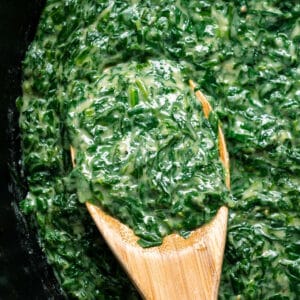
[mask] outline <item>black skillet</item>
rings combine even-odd
[[[17,123],[18,117],[15,107],[15,100],[21,93],[21,81],[22,75],[21,64],[27,48],[34,36],[39,18],[45,1],[41,0],[0,0],[0,127],[0,192],[0,300],[21,299],[63,299],[58,283],[54,276],[53,272],[39,246],[36,232],[30,224],[30,220],[22,215],[18,208],[18,203],[26,193],[26,183],[21,174],[19,165],[20,155],[20,143]]]

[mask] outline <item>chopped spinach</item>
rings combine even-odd
[[[68,109],[66,122],[71,142],[76,151],[76,167],[74,171],[81,202],[91,201],[97,203],[123,222],[129,225],[140,238],[139,243],[145,247],[160,245],[164,236],[175,231],[184,234],[207,221],[214,215],[219,207],[229,199],[228,190],[225,185],[225,175],[219,156],[217,137],[217,119],[212,117],[208,121],[203,114],[201,105],[187,84],[181,79],[181,67],[164,60],[150,60],[145,63],[129,62],[108,68],[92,83],[86,84],[84,97],[71,92],[69,95],[74,104]]]
[[[128,281],[99,236],[83,205],[78,201],[77,188],[81,200],[91,199],[99,202],[130,225],[141,224],[137,231],[144,246],[157,244],[163,235],[175,230],[182,233],[210,218],[220,204],[226,202],[230,209],[227,246],[219,295],[219,299],[296,299],[300,292],[299,206],[300,192],[300,6],[299,1],[255,0],[242,1],[150,0],[140,1],[48,0],[37,33],[24,62],[23,97],[18,100],[23,151],[23,163],[29,186],[27,198],[22,202],[23,211],[31,215],[39,229],[41,242],[67,296],[85,299],[133,299],[138,297],[133,288],[128,289]],[[201,109],[185,83],[192,78],[207,96],[222,124],[228,145],[231,160],[232,198],[227,194],[221,181],[222,173],[217,157],[214,135],[216,118],[208,121],[203,119]],[[216,193],[207,193],[194,188],[186,198],[178,198],[182,188],[175,192],[170,181],[177,177],[176,160],[180,165],[178,171],[192,187],[196,179],[208,172],[203,185],[211,183]],[[142,202],[130,219],[127,208],[138,199],[127,199],[121,211],[119,203],[124,200],[124,195],[137,195],[147,200],[147,208]],[[72,170],[69,152],[70,143],[77,149],[77,168]],[[154,173],[149,177],[139,173],[145,166]],[[199,151],[212,145],[210,151],[200,155]],[[164,224],[154,229],[153,219]],[[206,216],[197,215],[200,205]],[[189,149],[180,149],[180,145],[189,145]],[[154,179],[150,186],[146,178]],[[128,146],[133,147],[133,152],[128,151]],[[154,155],[159,156],[160,166]]]

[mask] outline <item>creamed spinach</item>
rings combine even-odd
[[[186,237],[191,230],[209,220],[221,205],[226,204],[230,209],[226,250],[219,295],[219,299],[296,299],[300,292],[300,228],[299,211],[300,189],[300,5],[299,1],[254,0],[244,1],[148,0],[144,1],[70,0],[48,0],[41,19],[38,31],[24,62],[23,96],[17,102],[20,113],[20,126],[22,134],[23,164],[29,187],[27,197],[21,204],[23,211],[29,215],[38,228],[41,244],[67,297],[85,299],[135,299],[139,297],[101,239],[82,202],[92,201],[131,227],[139,237],[141,246],[148,247],[160,244],[164,236],[175,231]],[[218,123],[222,126],[226,137],[231,163],[231,193],[225,188],[223,168],[218,157],[217,136]],[[208,98],[214,110],[209,119],[205,119],[201,106],[188,86],[188,79],[193,79]],[[74,147],[76,154],[76,168],[72,168],[70,146]]]

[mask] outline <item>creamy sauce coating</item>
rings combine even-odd
[[[18,102],[22,135],[23,163],[28,180],[29,192],[22,204],[23,211],[31,215],[38,228],[41,243],[66,294],[72,297],[83,299],[138,299],[135,289],[129,287],[128,280],[105,246],[84,207],[78,200],[77,189],[81,199],[94,198],[89,181],[81,180],[78,187],[78,176],[90,180],[93,176],[92,166],[97,166],[98,178],[102,176],[101,164],[92,161],[98,148],[88,152],[98,134],[104,142],[112,139],[115,131],[100,123],[85,129],[78,115],[94,115],[93,107],[107,96],[115,94],[108,86],[120,87],[120,77],[111,78],[117,65],[132,67],[134,61],[143,64],[150,60],[154,63],[148,70],[156,70],[162,62],[180,68],[180,72],[172,72],[173,82],[163,76],[155,82],[145,74],[124,91],[127,103],[136,104],[136,90],[142,99],[155,96],[154,91],[168,85],[177,87],[175,94],[163,92],[153,106],[175,105],[178,93],[184,93],[188,79],[193,79],[208,98],[223,126],[231,159],[232,197],[226,201],[230,209],[227,246],[219,295],[219,299],[296,299],[299,294],[299,259],[300,139],[300,110],[299,25],[300,7],[298,1],[253,0],[245,1],[196,1],[192,0],[136,1],[48,0],[36,37],[27,54],[24,64],[23,96]],[[141,132],[137,129],[118,138],[115,150],[120,152],[119,159],[125,163],[136,146],[133,142]],[[208,154],[203,150],[210,146],[214,149],[214,144],[209,135],[202,139],[203,146],[191,147],[191,151],[202,157]],[[78,148],[77,160],[80,170],[72,170],[69,152],[70,142]],[[164,227],[161,222],[157,229],[163,236],[180,221],[175,218]],[[147,141],[149,155],[162,145],[148,136]],[[100,162],[111,163],[110,148],[102,152]],[[162,167],[167,171],[177,169],[175,158]],[[201,180],[201,186],[214,187],[215,182]],[[128,212],[125,206],[117,211],[127,219]],[[153,219],[146,214],[141,217],[145,225]],[[128,179],[124,175],[118,184],[125,186]],[[127,164],[127,174],[134,170],[133,164]],[[128,80],[133,80],[136,72],[128,72]],[[116,121],[121,115],[115,111],[111,116]],[[184,150],[180,144],[172,148],[179,152]],[[182,173],[175,171],[172,178],[176,180]],[[169,182],[160,179],[167,189],[171,186]],[[170,116],[162,111],[161,119],[165,120]],[[173,116],[180,121],[182,111]],[[186,130],[193,137],[192,126]],[[141,173],[142,181],[150,178]],[[139,185],[131,182],[132,190]],[[185,165],[196,163],[192,159]],[[203,200],[197,198],[195,206]],[[183,196],[187,190],[181,189]],[[148,92],[150,86],[156,87]]]

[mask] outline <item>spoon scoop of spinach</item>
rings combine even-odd
[[[224,182],[224,170],[219,158],[218,145],[218,120],[214,114],[207,120],[204,116],[201,105],[185,81],[184,66],[165,60],[150,60],[144,63],[134,62],[123,63],[106,69],[93,84],[87,88],[85,97],[79,98],[72,94],[73,103],[68,112],[67,124],[70,130],[71,144],[76,148],[76,167],[73,174],[76,178],[78,195],[81,202],[90,201],[99,204],[111,214],[130,226],[140,238],[139,242],[141,246],[148,247],[161,244],[164,236],[173,232],[177,232],[186,237],[191,230],[210,220],[220,206],[227,201],[229,194]]]

